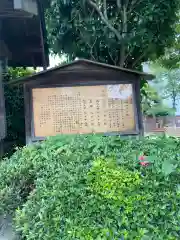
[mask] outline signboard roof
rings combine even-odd
[[[45,79],[47,75],[49,78],[49,76],[59,72],[59,73],[71,71],[73,75],[73,70],[77,70],[77,68],[80,72],[84,72],[89,69],[89,70],[94,67],[98,67],[105,70],[113,70],[118,72],[122,72],[130,74],[136,75],[143,78],[147,80],[151,80],[155,78],[155,76],[151,74],[147,74],[147,73],[129,69],[120,67],[118,66],[111,65],[98,62],[85,59],[79,59],[69,63],[63,64],[59,66],[43,71],[36,73],[30,76],[16,79],[12,81],[11,82],[10,84],[14,85],[18,84],[22,84],[27,83],[33,81],[37,81],[38,78],[42,78]],[[71,66],[73,69],[70,70]],[[86,68],[85,69],[83,68],[82,67],[82,66]]]

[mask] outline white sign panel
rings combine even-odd
[[[120,84],[116,85],[108,85],[107,87],[108,93],[108,97],[110,98],[117,99],[126,100],[130,97],[132,96],[132,85],[130,84]]]

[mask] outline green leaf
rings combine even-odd
[[[168,161],[164,161],[162,164],[162,172],[167,176],[174,172],[174,170],[175,170],[177,166],[173,164]]]

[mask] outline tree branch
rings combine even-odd
[[[134,9],[136,5],[140,4],[143,0],[133,0],[131,3],[131,7],[129,9],[128,14],[132,12]]]
[[[102,21],[109,29],[112,33],[114,33],[120,43],[120,47],[119,60],[120,58],[119,64],[122,68],[124,66],[124,62],[126,53],[126,45],[124,41],[122,42],[120,41],[124,40],[125,36],[127,33],[127,5],[123,4],[122,6],[121,0],[117,0],[117,5],[120,9],[121,7],[121,15],[122,19],[121,23],[122,27],[121,33],[108,21],[107,14],[107,1],[105,0],[103,0],[103,13],[100,8],[96,3],[95,0],[87,0],[88,4],[96,10],[96,11],[99,15]],[[129,2],[128,0],[127,4]]]
[[[122,6],[121,4],[121,0],[116,0],[116,1],[117,6],[120,10]]]
[[[146,51],[145,51],[136,59],[132,65],[132,68],[134,68],[139,62],[146,54],[149,50],[149,48],[147,48]]]
[[[120,59],[119,66],[122,67],[124,66],[125,54],[126,51],[125,46],[124,44],[121,44],[120,53]]]
[[[88,39],[85,39],[83,33],[79,30],[81,38],[84,39],[84,41],[86,44],[90,49],[90,54],[92,59],[95,60],[96,60],[93,54],[93,49],[96,43],[97,39],[97,37],[95,40],[93,44],[92,45],[86,40]]]
[[[106,0],[103,0],[104,14],[105,18],[108,19],[107,12],[107,4]]]
[[[121,14],[122,16],[122,35],[123,39],[125,38],[125,34],[127,34],[127,10],[125,4],[122,8]],[[126,48],[124,40],[121,44],[120,53],[120,60],[119,64],[122,68],[124,65],[125,58],[126,52]]]
[[[93,49],[96,43],[97,39],[97,37],[91,47],[91,57],[92,55],[95,60],[96,60],[94,57],[93,53]]]
[[[122,36],[121,35],[117,30],[117,29],[112,26],[109,22],[108,20],[103,14],[99,8],[96,3],[90,0],[87,0],[87,1],[89,4],[90,5],[96,10],[99,15],[101,19],[109,29],[110,30],[114,33],[118,40],[120,41],[122,40]]]
[[[114,59],[110,51],[109,52],[109,47],[107,47],[108,49],[108,53],[115,66],[116,66],[117,63],[115,59],[114,61]]]
[[[127,1],[126,4],[126,11],[128,9],[129,3],[130,0],[125,0]]]

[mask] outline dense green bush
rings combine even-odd
[[[20,149],[9,159],[5,159],[0,166],[0,213],[15,213],[15,223],[17,230],[21,232],[23,237],[28,240],[36,240],[83,239],[88,240],[101,239],[156,240],[171,240],[180,239],[180,187],[179,183],[180,175],[180,140],[173,138],[148,138],[140,140],[126,139],[122,140],[118,137],[104,137],[103,136],[64,136],[51,138],[42,143]],[[141,167],[138,157],[142,154],[146,155],[150,165]]]
[[[11,153],[13,148],[12,144],[16,146],[21,146],[25,144],[25,123],[24,104],[23,87],[22,85],[18,86],[14,86],[9,84],[9,83],[18,78],[20,78],[31,75],[35,72],[33,70],[20,67],[18,68],[8,68],[7,74],[4,77],[4,81],[5,85],[4,88],[5,99],[6,109],[7,131],[7,136],[4,143],[5,143],[5,152],[9,152]]]

